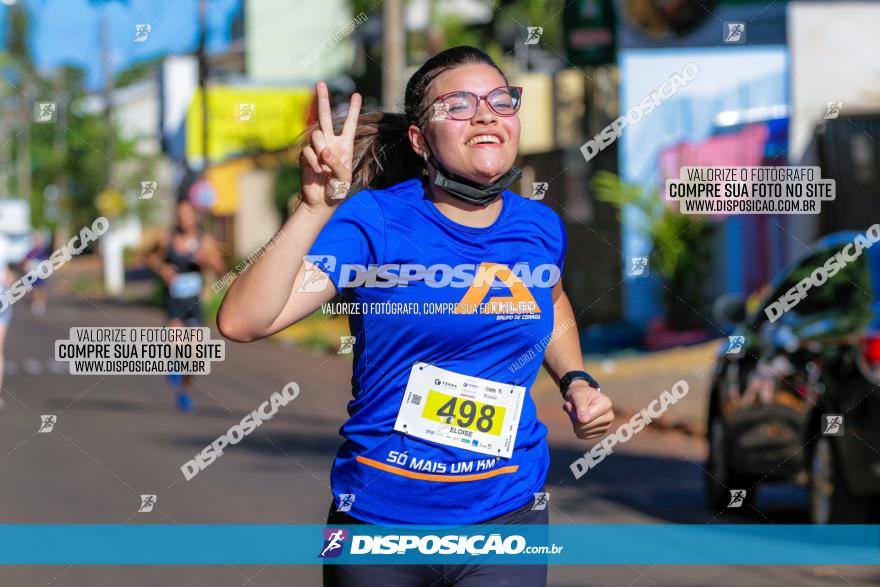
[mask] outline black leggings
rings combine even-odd
[[[547,577],[547,565],[524,565],[520,564],[502,565],[457,564],[447,565],[336,565],[324,564],[323,569],[323,587],[482,587],[487,585],[517,587],[546,587]],[[548,510],[532,510],[533,501],[523,507],[488,521],[484,524],[548,524]],[[366,523],[337,510],[335,504],[331,504],[326,524],[333,526]]]
[[[166,300],[166,314],[168,320],[179,320],[183,322],[185,326],[192,327],[204,325],[204,321],[199,297],[188,298],[173,298],[169,296]]]

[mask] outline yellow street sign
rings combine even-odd
[[[125,200],[121,192],[114,188],[108,188],[98,194],[95,202],[97,210],[104,216],[113,216],[118,215],[124,211],[125,207]]]

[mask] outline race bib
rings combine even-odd
[[[411,436],[488,455],[510,458],[513,450],[526,388],[460,374],[433,366],[426,363],[418,362],[412,366],[403,400],[393,429]]]
[[[189,272],[177,275],[172,281],[169,288],[170,295],[174,298],[190,298],[200,296],[202,289],[202,278],[200,273],[196,272]]]

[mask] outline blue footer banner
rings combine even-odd
[[[880,525],[563,525],[520,525],[408,526],[400,527],[357,525],[339,526],[309,525],[138,525],[21,524],[0,526],[0,565],[179,565],[434,564],[669,565],[880,565]]]

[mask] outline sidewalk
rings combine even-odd
[[[720,340],[716,340],[690,347],[683,347],[622,359],[609,359],[586,362],[586,370],[595,376],[602,385],[603,391],[613,400],[616,416],[626,419],[647,406],[681,378],[689,384],[689,394],[676,404],[654,424],[663,427],[674,427],[693,434],[702,435],[705,431],[705,422],[708,406],[710,381]],[[533,396],[538,403],[552,402],[558,404],[560,400],[557,386],[543,370],[533,388]]]

